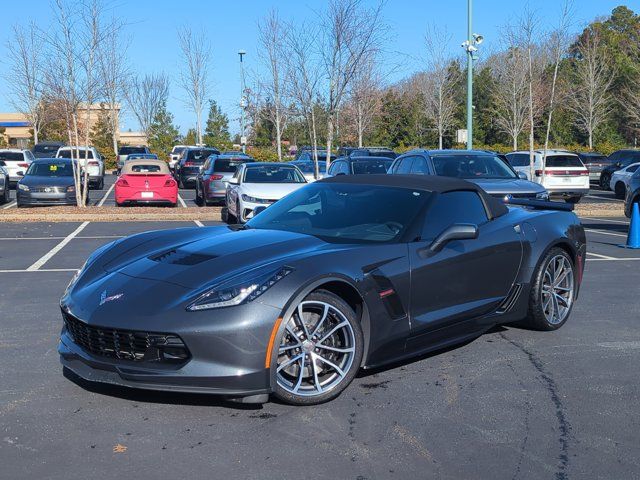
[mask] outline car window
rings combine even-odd
[[[386,174],[392,162],[391,158],[384,160],[374,160],[360,161],[356,160],[351,163],[353,172],[353,174]]]
[[[228,173],[235,172],[238,166],[253,160],[249,159],[235,158],[229,159],[221,158],[217,158],[211,162],[211,171],[219,172],[224,173]]]
[[[582,163],[578,156],[574,155],[552,155],[546,157],[546,167],[583,167]]]
[[[146,147],[140,147],[124,146],[119,148],[118,154],[121,155],[128,155],[134,153],[146,153],[147,151]]]
[[[411,171],[412,174],[422,174],[424,175],[429,174],[428,167],[427,169],[426,161],[423,157],[417,156],[415,159],[412,164]]]
[[[410,174],[411,172],[413,162],[415,157],[411,156],[407,157],[405,157],[401,159],[398,165],[393,173],[398,174]]]
[[[26,173],[26,176],[62,177],[73,176],[73,167],[70,161],[59,161],[57,162],[35,162],[31,164]]]
[[[458,191],[439,194],[429,208],[427,212],[421,238],[426,241],[432,241],[447,228],[452,225],[458,223],[464,223],[478,225],[482,225],[488,221],[486,210],[484,204],[478,194],[472,191]]]
[[[431,157],[437,175],[467,179],[474,179],[487,178],[491,179],[502,178],[517,178],[516,174],[506,162],[498,156],[489,154],[482,154],[468,153],[470,154],[440,155],[435,155]]]
[[[87,158],[90,159],[94,159],[92,150],[87,150],[79,149],[81,150],[69,149],[59,150],[58,157],[61,158],[72,158],[72,151],[73,153],[73,158],[79,159],[83,159]]]
[[[152,165],[139,164],[131,166],[131,171],[134,173],[157,173],[161,172],[161,167],[158,165]]]
[[[516,167],[525,167],[530,165],[530,161],[529,154],[521,153],[514,153],[508,154],[506,156],[511,166]]]
[[[632,173],[636,171],[638,167],[638,165],[632,165],[627,168],[627,172],[631,172]]]
[[[217,150],[207,149],[189,149],[187,156],[187,160],[193,163],[203,163],[209,156],[214,154],[218,154]]]
[[[245,170],[244,183],[306,183],[306,181],[297,168],[288,166],[274,165],[262,165],[258,166],[254,166]]]
[[[35,145],[33,151],[39,153],[51,153],[53,156],[57,152],[60,146],[61,145],[54,144],[50,145],[44,144],[37,144],[39,145]]]
[[[9,151],[5,152],[0,152],[0,159],[10,161],[23,161],[24,159],[22,152],[12,152]]]

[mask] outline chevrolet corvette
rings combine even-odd
[[[432,176],[358,175],[332,177],[307,185],[265,209],[261,208],[247,224],[148,232],[117,240],[95,251],[71,281],[60,302],[63,324],[58,352],[63,366],[85,380],[150,390],[212,393],[243,402],[267,402],[270,394],[290,404],[311,405],[334,399],[347,387],[359,370],[377,367],[473,339],[494,326],[514,322],[539,330],[556,330],[566,322],[580,290],[586,250],[585,233],[576,215],[565,204],[515,199],[509,206],[465,180]]]

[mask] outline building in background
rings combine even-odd
[[[31,141],[32,133],[30,123],[22,113],[0,113],[0,129],[4,129],[4,140],[8,146],[18,148],[28,148]]]

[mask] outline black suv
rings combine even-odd
[[[32,152],[35,158],[54,158],[59,148],[64,147],[65,143],[63,142],[52,141],[48,142],[40,142],[33,147]]]
[[[636,149],[626,149],[624,150],[618,150],[610,154],[607,160],[608,165],[602,169],[599,182],[600,188],[604,190],[610,190],[610,182],[612,174],[616,171],[633,163],[640,162],[640,150]]]
[[[188,147],[183,150],[179,159],[176,163],[174,174],[176,180],[179,184],[179,188],[184,188],[188,185],[195,187],[197,177],[200,172],[200,168],[202,167],[209,156],[214,155],[219,155],[220,151],[214,148],[204,147]]]

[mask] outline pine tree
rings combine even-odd
[[[209,146],[219,147],[227,145],[231,143],[231,140],[229,132],[229,123],[228,116],[223,113],[221,109],[214,100],[210,100],[210,107],[204,137],[204,143]]]
[[[180,139],[178,128],[173,123],[173,115],[166,110],[166,105],[163,105],[155,116],[149,128],[149,146],[152,151],[162,157],[168,156],[173,147]]]

